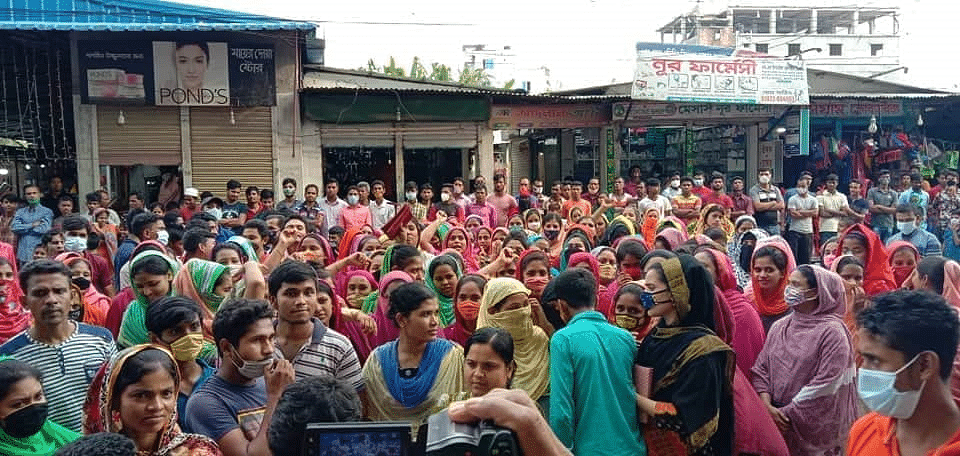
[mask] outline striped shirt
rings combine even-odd
[[[355,349],[347,337],[327,327],[317,318],[313,318],[314,331],[309,340],[300,348],[296,356],[291,360],[296,376],[296,380],[322,375],[327,375],[351,383],[358,392],[364,388],[364,382],[359,361]],[[276,353],[283,355],[278,343]]]
[[[42,386],[49,405],[49,419],[73,431],[82,432],[82,419],[84,402],[87,396],[87,390],[98,370],[117,350],[109,331],[100,327],[78,323],[72,335],[57,345],[50,345],[34,340],[27,329],[0,346],[0,354],[9,356],[27,363],[40,370],[43,375]]]

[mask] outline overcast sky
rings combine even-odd
[[[314,2],[294,0],[179,0],[188,3],[316,22],[319,34],[326,38],[326,65],[353,69],[364,65],[370,57],[383,64],[391,55],[407,68],[415,55],[427,62],[440,62],[455,68],[462,66],[463,56],[461,46],[467,44],[510,45],[516,53],[518,69],[550,68],[550,79],[561,82],[564,89],[626,81],[632,78],[636,41],[660,41],[656,28],[697,5],[693,0],[488,0],[480,3],[451,0],[361,0]],[[800,3],[839,5],[899,6],[901,11],[901,64],[910,67],[903,81],[914,85],[960,90],[960,59],[956,58],[956,18],[960,16],[960,3],[944,0],[901,0],[897,1],[845,0],[836,1],[810,0]],[[727,4],[763,4],[780,5],[791,3],[781,0],[705,0],[700,9],[712,13]]]

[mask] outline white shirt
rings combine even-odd
[[[335,225],[339,225],[340,214],[341,210],[349,205],[343,200],[338,198],[332,203],[327,200],[327,198],[318,201],[320,208],[324,213],[325,219],[329,228]]]
[[[665,216],[667,211],[672,211],[672,206],[669,199],[668,199],[663,195],[658,194],[656,200],[652,200],[647,196],[646,196],[638,202],[639,213],[638,215],[642,217],[642,215],[648,208],[653,207],[657,208],[662,219]]]
[[[371,214],[373,229],[379,230],[391,219],[396,215],[396,208],[395,204],[385,199],[379,206],[375,200],[370,200],[369,207]]]
[[[830,193],[825,191],[817,197],[819,206],[832,211],[840,211],[842,208],[849,207],[846,195],[839,192]],[[837,232],[838,226],[841,216],[833,217],[820,217],[819,228],[819,232]]]
[[[787,205],[788,209],[799,210],[804,210],[819,209],[818,199],[808,193],[806,196],[795,195],[790,198]],[[813,217],[799,217],[793,216],[792,215],[789,230],[803,234],[813,234]]]

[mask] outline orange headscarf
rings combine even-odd
[[[645,241],[648,246],[653,246],[657,233],[657,228],[660,222],[659,211],[656,207],[651,207],[644,211],[642,221],[641,232]],[[652,213],[657,217],[648,217]]]

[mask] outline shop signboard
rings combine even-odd
[[[844,99],[815,99],[811,100],[810,112],[813,117],[824,118],[868,118],[872,116],[883,117],[896,117],[904,115],[902,99],[874,100]]]
[[[772,141],[761,141],[758,145],[758,153],[757,168],[768,168],[773,170],[773,179],[776,183],[780,181],[782,172],[782,143],[778,140]]]
[[[187,36],[177,41],[120,41],[80,40],[78,44],[82,102],[90,104],[181,106],[272,106],[276,104],[276,87],[274,49],[273,44],[197,40]]]
[[[809,93],[805,63],[801,60],[786,60],[771,58],[743,58],[733,57],[676,55],[654,57],[638,56],[634,81],[630,98],[667,101],[788,105],[809,105]]]
[[[545,128],[577,128],[602,126],[610,121],[609,112],[598,105],[588,104],[578,105],[529,106],[525,105],[497,105],[491,106],[490,126],[493,129],[522,129]]]
[[[618,176],[616,143],[616,133],[614,128],[608,127],[601,130],[603,135],[603,149],[605,157],[606,173],[607,191],[612,191],[614,181]]]
[[[754,119],[766,119],[782,116],[785,107],[765,104],[698,103],[680,103],[633,101],[612,104],[612,120],[617,121],[682,121],[717,120],[732,121]]]

